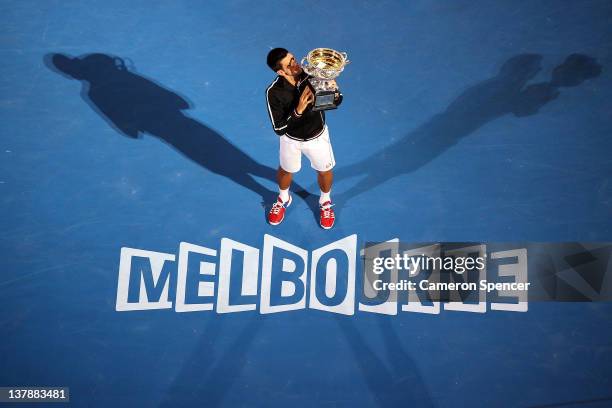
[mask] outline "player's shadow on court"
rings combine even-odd
[[[94,110],[122,135],[136,139],[147,133],[157,137],[168,144],[188,158],[210,171],[226,178],[260,195],[264,203],[271,203],[275,198],[276,193],[269,190],[256,181],[253,175],[276,182],[276,170],[261,164],[234,145],[216,131],[184,114],[183,111],[191,108],[191,104],[183,97],[149,79],[130,71],[122,58],[101,54],[89,54],[79,57],[70,57],[60,54],[49,54],[44,57],[45,63],[50,69],[71,79],[83,81],[82,97]]]
[[[578,86],[586,80],[600,75],[602,68],[595,59],[585,55],[573,54],[553,70],[551,81],[526,85],[541,69],[542,56],[534,54],[523,54],[514,57],[505,62],[496,76],[468,88],[451,103],[445,111],[435,116],[417,129],[368,157],[352,165],[340,168],[335,171],[335,179],[338,181],[356,176],[361,178],[353,187],[341,194],[336,194],[335,201],[340,204],[395,177],[415,171],[430,162],[446,150],[490,121],[507,114],[522,117],[536,114],[542,107],[559,96],[560,88]]]

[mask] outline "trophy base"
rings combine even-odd
[[[314,104],[312,110],[314,111],[318,111],[335,109],[338,107],[335,103],[335,99],[336,91],[320,90],[315,92],[315,97]]]

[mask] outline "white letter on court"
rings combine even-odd
[[[420,300],[415,290],[408,290],[408,304],[402,306],[402,311],[432,314],[440,314],[440,301],[433,301],[432,306],[424,305]],[[425,262],[426,258],[436,258],[440,256],[440,244],[436,244],[432,245],[413,249],[402,252],[403,254],[409,257],[413,256],[417,257],[424,254],[423,262]],[[439,281],[440,279],[440,271],[434,261],[434,270],[432,270],[430,280]],[[411,276],[418,276],[421,271],[420,262],[418,267],[416,263],[412,265],[416,270],[410,271]],[[430,291],[434,298],[439,298],[439,291]]]
[[[478,287],[478,292],[479,302],[475,304],[471,304],[463,302],[450,301],[444,305],[444,310],[461,311],[479,313],[486,313],[486,291],[482,290]],[[477,258],[482,256],[483,260],[486,256],[486,245],[482,244],[463,248],[459,248],[455,250],[446,251],[446,255],[452,255],[456,254],[464,256],[469,253],[478,252]],[[486,262],[485,264],[485,268],[479,271],[479,275],[478,282],[486,279]],[[467,276],[467,272],[466,274],[463,276]]]
[[[527,283],[527,249],[517,249],[505,251],[495,252],[490,255],[492,259],[517,257],[518,262],[514,264],[504,265],[499,265],[499,275],[504,277],[509,276],[514,276],[517,283]],[[499,310],[520,312],[524,312],[528,311],[528,291],[520,291],[518,297],[515,291],[498,290],[499,296],[509,296],[518,298],[518,303],[514,304],[510,303],[491,303],[491,310]]]
[[[260,313],[264,314],[282,312],[286,311],[304,309],[306,305],[306,292],[305,288],[308,252],[301,248],[267,234],[265,234],[262,261],[262,277],[261,286]],[[293,260],[287,259],[283,259],[282,268],[283,272],[298,274],[298,280],[301,281],[304,289],[304,294],[300,300],[293,304],[271,306],[272,265],[274,248],[279,248],[295,254],[302,258],[304,263],[304,268],[301,270],[296,270],[297,266]],[[288,297],[296,293],[297,289],[294,282],[286,281],[281,282],[281,297]]]
[[[373,258],[381,257],[381,253],[388,250],[390,253],[389,257],[395,258],[398,253],[399,247],[399,239],[396,238],[382,243],[367,247],[367,254],[361,249],[361,256],[365,257],[363,285],[364,294],[366,298],[373,299],[377,297],[379,293],[373,286],[374,279],[380,279],[380,275],[373,273]],[[397,301],[397,290],[391,290],[385,302],[372,305],[359,303],[358,307],[360,311],[391,315],[397,315],[398,310]],[[397,266],[395,262],[393,267],[390,271],[390,279],[389,283],[394,283],[398,281],[398,273]],[[368,277],[368,271],[372,271]]]
[[[310,285],[310,302],[309,307],[313,309],[348,315],[354,315],[355,291],[356,257],[357,234],[354,234],[338,241],[332,243],[313,251],[312,255]],[[316,295],[317,268],[319,260],[324,254],[335,249],[343,251],[346,255],[348,259],[347,282],[347,291],[344,299],[340,304],[333,306],[327,306],[322,304],[319,300]],[[338,274],[337,267],[337,263],[334,258],[330,258],[325,268],[326,272],[325,281],[325,295],[331,298],[336,295]]]
[[[252,296],[257,294],[259,255],[258,249],[224,237],[221,241],[218,292],[216,313],[228,313],[252,310],[256,310],[256,304],[247,304],[229,305],[231,265],[233,250],[243,252],[243,266],[241,288],[241,296]]]
[[[175,307],[175,312],[185,312],[213,310],[213,303],[185,304],[187,271],[189,254],[190,252],[212,256],[216,256],[217,252],[212,249],[185,242],[181,242],[179,248],[179,254],[177,280],[177,289]],[[197,292],[198,296],[214,296],[214,282],[199,282]],[[215,276],[215,263],[209,262],[200,262],[199,274]]]
[[[175,261],[175,255],[171,254],[124,247],[121,248],[118,284],[116,303],[116,311],[130,311],[160,309],[172,308],[172,303],[168,298],[169,282],[170,274],[163,284],[163,288],[159,301],[150,302],[144,280],[143,271],[138,271],[141,273],[139,281],[140,286],[138,302],[128,303],[130,276],[132,272],[131,267],[132,257],[149,258],[153,284],[155,288],[162,283],[159,281],[165,261]]]

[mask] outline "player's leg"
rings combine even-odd
[[[289,191],[292,179],[292,173],[285,170],[279,165],[277,173],[277,181],[279,188],[279,196],[283,202],[287,202],[290,198]]]
[[[290,139],[285,136],[281,136],[279,153],[280,165],[277,172],[277,180],[279,187],[279,195],[276,202],[273,205],[268,214],[268,222],[272,225],[278,225],[283,221],[287,207],[289,207],[293,199],[289,193],[292,178],[292,174],[300,170],[301,166],[301,152],[299,148],[299,143]]]
[[[319,201],[320,211],[320,224],[322,228],[327,229],[331,228],[334,224],[335,220],[335,215],[332,208],[331,191],[333,180],[333,172],[332,170],[335,165],[335,160],[327,126],[320,137],[314,140],[303,144],[302,151],[310,160],[312,168],[316,170],[318,174],[317,178],[321,193]]]
[[[331,189],[333,181],[333,170],[326,171],[317,171],[317,180],[319,187],[321,191],[321,195],[319,200],[319,204],[322,204],[327,201],[331,201],[330,192],[331,194]]]

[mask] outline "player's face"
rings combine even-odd
[[[288,53],[281,61],[281,66],[283,71],[286,75],[295,76],[302,74],[302,69],[295,59],[292,53]]]

